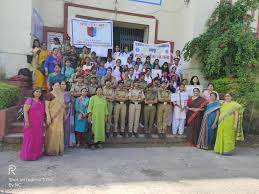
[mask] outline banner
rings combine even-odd
[[[159,63],[161,67],[162,66],[164,62],[170,62],[171,58],[171,54],[170,53],[171,47],[170,43],[165,43],[152,45],[143,43],[142,42],[134,41],[133,52],[133,57],[135,61],[138,58],[142,58],[140,59],[144,62],[147,56],[150,56],[151,58],[151,63],[153,63],[155,59],[159,59]]]
[[[43,21],[41,17],[37,11],[37,10],[33,8],[32,17],[32,24],[31,29],[32,27],[31,31],[32,35],[37,38],[41,41],[43,41]]]
[[[72,45],[76,46],[77,47],[81,47],[86,46],[90,48],[95,47],[101,47],[109,49],[113,49],[113,22],[111,21],[96,21],[80,19],[71,19],[70,32],[70,36],[72,40]]]

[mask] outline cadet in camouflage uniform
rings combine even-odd
[[[163,81],[161,87],[161,88],[158,92],[158,103],[159,101],[157,112],[157,126],[158,130],[159,138],[164,138],[166,137],[165,132],[167,128],[169,114],[171,106],[171,101],[170,92],[171,91],[167,90],[166,83],[167,82]]]
[[[83,83],[84,79],[83,75],[78,75],[76,76],[77,82],[72,84],[72,86],[70,90],[71,94],[74,98],[81,96],[81,91],[83,88],[87,88],[87,89],[89,88],[85,86],[87,85]]]
[[[103,94],[107,101],[108,107],[108,112],[109,112],[108,116],[108,120],[106,124],[106,136],[109,137],[111,132],[112,120],[112,116],[114,105],[115,96],[115,92],[111,84],[111,82],[109,79],[105,81],[105,86],[103,88]]]
[[[145,134],[146,138],[152,138],[151,133],[153,126],[156,113],[156,105],[158,101],[157,93],[153,88],[152,83],[148,85],[145,91],[145,104],[144,111],[145,129]]]
[[[119,117],[120,119],[120,129],[121,127],[120,134],[124,137],[126,137],[125,129],[126,111],[127,111],[126,102],[128,99],[128,91],[127,89],[123,87],[123,81],[120,81],[119,80],[117,89],[115,91],[115,99],[116,101],[114,111],[114,132],[113,136],[116,137],[118,132],[118,127]]]
[[[133,84],[133,88],[129,90],[129,99],[130,103],[129,108],[129,137],[133,136],[132,135],[132,132],[134,132],[134,135],[137,139],[138,137],[138,133],[139,121],[141,109],[141,102],[143,102],[145,97],[143,91],[138,86],[138,80],[134,80]]]

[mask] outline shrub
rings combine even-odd
[[[223,77],[221,78],[212,80],[211,82],[213,83],[219,93],[225,93],[229,92],[233,94],[233,96],[235,99],[236,100],[242,104],[245,105],[251,101],[253,101],[255,96],[255,83],[253,79],[248,79],[244,80],[239,78],[231,78]]]
[[[15,103],[17,99],[20,94],[20,91],[18,87],[11,85],[0,82],[0,109],[4,109],[9,107],[13,105],[15,105]]]

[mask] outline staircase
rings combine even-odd
[[[11,111],[8,113],[7,120],[6,134],[4,137],[3,141],[4,143],[13,144],[20,144],[22,141],[23,134],[22,131],[23,126],[23,122],[21,122],[17,121],[17,112],[19,109],[24,103],[27,98],[31,97],[33,89],[32,91],[32,89],[27,82],[15,81],[6,81],[6,83],[14,85],[20,88],[21,92],[21,94],[19,98],[18,99],[17,106],[13,107]]]

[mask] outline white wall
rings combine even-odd
[[[34,8],[38,11],[42,18],[45,26],[56,27],[62,28],[64,24],[64,3],[69,2],[77,4],[89,6],[128,12],[155,16],[158,20],[158,40],[173,41],[175,42],[175,49],[182,49],[187,41],[189,41],[204,31],[204,26],[207,19],[215,7],[217,0],[191,0],[189,5],[185,5],[183,0],[163,0],[161,6],[152,5],[126,0],[118,0],[118,4],[115,4],[115,0],[31,0],[1,0],[0,15],[5,20],[0,20],[1,29],[0,36],[1,45],[0,46],[0,58],[0,64],[7,60],[9,64],[8,68],[4,67],[6,70],[8,75],[15,73],[22,66],[26,64],[26,55],[31,49],[31,41],[30,37],[31,25],[31,18],[32,8]],[[151,44],[155,37],[155,21],[151,19],[145,19],[133,16],[129,16],[118,14],[118,15],[79,8],[69,7],[69,16],[77,15],[81,15],[111,19],[121,21],[140,23],[149,25],[149,31],[148,42]],[[186,76],[188,77],[195,72],[199,72],[199,64],[192,62],[190,63],[186,63],[185,68],[187,73]],[[9,14],[10,10],[16,14]],[[15,39],[11,45],[10,43],[14,37]],[[15,22],[17,25],[8,25]],[[7,52],[9,54],[4,54],[3,52]]]
[[[31,38],[30,34],[31,30],[31,21],[32,5],[30,0],[1,0],[0,13],[0,24],[1,28],[0,33],[0,74],[6,73],[7,77],[16,74],[18,70],[26,65],[26,54],[30,52],[31,45]]]

